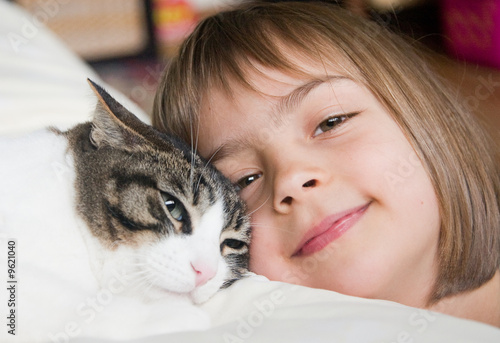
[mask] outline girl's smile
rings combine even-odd
[[[233,97],[216,90],[203,100],[200,117],[199,150],[241,189],[240,194],[247,204],[252,219],[251,270],[271,279],[337,291],[346,294],[396,301],[415,306],[425,306],[435,281],[438,264],[438,247],[440,223],[439,208],[432,184],[409,142],[391,116],[367,88],[331,70],[326,76],[323,68],[308,67],[307,71],[311,78],[295,78],[277,71],[260,68],[258,72],[250,72],[249,79],[256,91],[232,83]]]
[[[305,256],[316,253],[324,248],[331,242],[342,236],[346,232],[360,219],[368,208],[370,204],[369,202],[368,204],[332,215],[325,218],[319,225],[315,226],[305,234],[303,238],[300,242],[292,257],[297,256]]]

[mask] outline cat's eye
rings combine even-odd
[[[223,245],[227,246],[232,249],[237,250],[241,249],[246,246],[246,243],[242,241],[234,239],[225,239],[222,244]]]
[[[263,175],[261,174],[251,174],[253,175],[249,175],[242,178],[236,182],[236,187],[238,191],[239,191],[245,188],[258,179]]]
[[[186,211],[182,203],[176,198],[167,193],[162,192],[161,194],[165,205],[167,209],[170,213],[173,218],[178,221],[183,221],[186,216]]]
[[[350,113],[352,114],[347,114],[332,116],[321,122],[316,129],[313,135],[314,136],[316,136],[329,131],[333,129],[340,127],[343,123],[344,125],[345,121],[358,114],[359,113]]]

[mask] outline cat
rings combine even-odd
[[[177,138],[163,134],[141,121],[110,96],[101,86],[87,80],[98,99],[92,121],[78,125],[64,132],[49,128],[18,138],[0,139],[0,248],[2,268],[11,262],[9,269],[11,293],[2,290],[1,307],[7,310],[7,326],[2,329],[0,341],[27,342],[64,342],[71,338],[89,336],[116,339],[127,339],[180,330],[206,329],[210,320],[195,304],[203,303],[219,290],[248,275],[249,249],[251,230],[244,206],[235,187],[218,171]]]

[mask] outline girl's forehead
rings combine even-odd
[[[343,78],[355,81],[351,74],[339,65],[314,64],[309,62],[298,64],[301,61],[292,61],[297,64],[297,68],[293,69],[276,68],[260,65],[262,64],[253,63],[243,68],[244,82],[232,78],[229,82],[229,88],[230,92],[229,97],[234,99],[243,94],[248,94],[248,92],[254,92],[264,96],[277,97],[282,97],[287,95],[293,90],[313,81],[327,81],[333,78]]]

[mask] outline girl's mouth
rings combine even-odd
[[[305,256],[313,254],[321,250],[329,244],[340,237],[352,227],[363,215],[372,202],[367,203],[367,204],[328,216],[306,233],[300,242],[292,257],[299,256]]]

